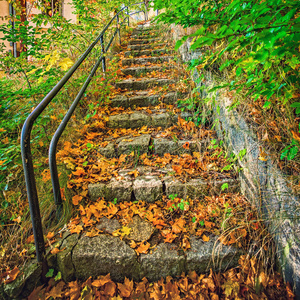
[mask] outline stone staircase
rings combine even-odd
[[[124,110],[109,116],[106,125],[110,133],[106,136],[104,145],[98,149],[98,153],[107,160],[123,157],[132,153],[136,158],[153,156],[163,158],[167,161],[162,169],[150,165],[137,163],[136,168],[119,170],[117,178],[113,177],[107,182],[97,182],[88,184],[88,195],[97,207],[97,201],[103,197],[107,201],[118,203],[126,201],[144,201],[152,204],[171,195],[182,198],[199,199],[209,194],[219,195],[223,184],[228,182],[231,192],[238,191],[239,187],[237,180],[224,176],[220,178],[203,178],[196,175],[184,181],[177,179],[172,168],[173,159],[182,160],[196,153],[202,153],[207,148],[207,141],[197,139],[194,134],[176,132],[176,123],[191,116],[191,112],[187,111],[183,112],[176,108],[177,100],[186,97],[186,93],[181,93],[176,90],[176,79],[164,76],[164,72],[175,69],[174,54],[156,27],[146,23],[134,29],[122,62],[122,74],[132,76],[128,79],[122,79],[115,83],[115,88],[121,93],[111,99],[110,107],[131,108],[130,112]],[[50,267],[55,265],[66,282],[76,278],[84,280],[91,276],[96,276],[110,273],[113,280],[121,281],[126,277],[140,281],[144,276],[151,282],[167,276],[177,276],[184,272],[194,270],[199,273],[207,272],[211,268],[215,270],[223,270],[236,266],[242,251],[234,247],[223,245],[214,234],[209,235],[209,241],[205,242],[197,236],[190,236],[190,249],[183,251],[174,243],[158,242],[149,253],[138,255],[129,245],[129,241],[142,242],[152,239],[156,230],[153,225],[136,214],[127,226],[131,229],[128,239],[110,235],[121,227],[120,222],[113,218],[101,218],[96,227],[104,232],[93,237],[65,232],[60,244],[60,251],[49,262]],[[133,134],[114,138],[114,130],[131,129],[139,128],[139,134]],[[174,138],[166,137],[167,129],[174,130]],[[158,93],[152,93],[155,88]]]

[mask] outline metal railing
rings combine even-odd
[[[97,43],[100,42],[102,51],[101,55],[96,62],[76,97],[52,138],[49,149],[49,163],[55,203],[57,207],[58,215],[61,210],[62,200],[58,175],[56,160],[56,152],[59,139],[63,132],[75,109],[81,99],[93,76],[101,63],[103,72],[106,72],[106,63],[105,56],[117,34],[121,44],[121,37],[120,32],[122,24],[127,21],[129,27],[130,16],[139,13],[144,13],[145,22],[147,19],[147,5],[143,2],[138,3],[123,7],[109,22],[101,32],[96,39],[86,50],[77,61],[57,84],[44,98],[26,119],[23,126],[21,136],[21,149],[27,192],[36,250],[37,261],[45,263],[45,246],[37,191],[32,158],[30,138],[31,138],[31,133],[34,123],[39,116],[67,82],[78,68],[88,56]],[[116,29],[113,34],[107,45],[104,44],[104,34],[115,19],[117,23]],[[144,5],[145,9],[129,13],[129,7],[135,5]],[[120,23],[120,15],[123,11],[126,16]]]

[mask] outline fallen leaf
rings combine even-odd
[[[79,202],[84,198],[82,196],[76,195],[72,197],[72,202],[75,206],[79,204]]]
[[[46,235],[47,239],[51,240],[49,239],[52,239],[54,236],[54,232],[48,232],[47,237]]]
[[[172,226],[172,232],[174,232],[176,234],[181,233],[183,231],[187,231],[184,228],[186,222],[185,221],[183,218],[180,218],[176,220]]]
[[[74,282],[69,282],[68,285],[69,290],[66,293],[65,291],[65,296],[70,298],[67,298],[71,300],[76,300],[80,299],[81,295],[80,290],[80,286],[79,286],[77,281],[72,281]]]
[[[143,242],[142,242],[136,250],[137,253],[142,253],[146,254],[147,253],[150,246],[150,243],[146,242],[147,243]]]
[[[55,299],[56,298],[62,298],[62,292],[65,286],[65,285],[64,281],[61,281],[51,289],[49,293],[46,293],[46,299],[51,298],[51,297]]]
[[[119,291],[120,291],[120,296],[123,297],[130,297],[131,293],[133,290],[133,283],[132,279],[131,281],[126,277],[125,276],[124,284],[118,283],[117,283]]]
[[[183,148],[185,149],[189,149],[189,142],[187,142],[183,144]]]
[[[211,239],[209,237],[204,234],[202,236],[202,240],[205,242],[207,242]]]
[[[110,297],[114,296],[114,295],[116,291],[116,284],[114,282],[110,281],[111,282],[106,283],[104,289],[104,294],[110,296]]]
[[[8,271],[8,273],[5,279],[4,278],[4,283],[7,284],[14,281],[17,277],[20,272],[21,271],[17,268],[19,267],[16,267],[12,270]]]
[[[268,155],[263,151],[261,147],[259,148],[260,152],[258,159],[262,161],[267,161],[267,159]]]
[[[110,273],[108,273],[108,274],[104,276],[99,276],[98,278],[100,279],[97,279],[92,282],[92,286],[99,288],[100,287],[104,286],[106,283],[111,282]]]

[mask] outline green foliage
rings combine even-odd
[[[162,22],[179,24],[186,28],[197,25],[198,30],[189,36],[193,39],[192,50],[201,48],[202,54],[200,58],[191,61],[191,67],[195,67],[207,69],[213,67],[221,72],[227,71],[232,76],[229,82],[210,90],[214,91],[226,87],[239,93],[246,91],[246,96],[251,97],[255,102],[258,98],[264,102],[263,108],[268,109],[278,106],[278,103],[294,108],[296,116],[300,114],[300,103],[293,99],[297,98],[300,80],[299,72],[300,58],[300,2],[292,0],[272,0],[268,1],[252,0],[231,0],[200,0],[196,1],[182,0],[154,0],[156,9],[166,9],[158,17]],[[297,147],[291,140],[291,145],[283,150],[282,157],[295,157]],[[189,37],[186,36],[176,43],[177,48]]]
[[[17,2],[13,3],[16,12],[15,16],[11,15],[0,27],[1,38],[0,42],[0,70],[5,71],[5,76],[0,81],[0,191],[0,224],[9,224],[18,214],[27,213],[26,194],[23,175],[20,147],[20,137],[22,125],[29,114],[57,83],[59,80],[87,48],[111,18],[111,12],[119,9],[124,1],[91,1],[73,0],[73,5],[80,22],[74,24],[67,20],[59,14],[50,15],[44,12],[50,9],[46,7],[46,2],[37,2],[33,5],[42,12],[32,15],[24,15]],[[99,43],[90,54],[89,59],[83,63],[70,80],[38,119],[33,128],[31,139],[36,175],[40,175],[43,169],[48,168],[47,159],[47,148],[53,134],[86,78],[96,60],[101,55],[101,47]],[[94,116],[101,100],[105,101],[109,92],[107,80],[111,75],[104,79],[101,70],[94,77],[75,114],[87,122]],[[18,43],[20,50],[19,57],[14,57],[12,53],[6,52],[1,40],[13,43]],[[116,21],[106,34],[105,43],[116,28]],[[38,186],[44,182],[39,179]],[[51,197],[43,197],[50,200]]]

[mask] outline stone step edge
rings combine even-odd
[[[161,63],[165,63],[169,61],[174,59],[174,56],[162,56],[158,57],[150,57],[140,58],[142,57],[136,58],[127,58],[122,60],[122,66],[139,65],[143,65],[146,63],[153,63],[157,62]]]
[[[151,95],[137,95],[129,97],[125,95],[119,95],[114,98],[110,99],[110,101],[109,105],[112,107],[122,107],[126,108],[131,107],[147,107],[156,106],[160,104],[160,103],[164,103],[168,105],[176,103],[176,101],[183,99],[188,96],[188,93],[187,93],[168,92],[170,93],[168,93],[164,95],[157,94]]]
[[[112,128],[138,128],[143,126],[154,127],[160,127],[165,128],[170,126],[178,122],[178,116],[185,119],[192,117],[192,113],[188,111],[184,112],[180,112],[180,114],[173,114],[170,112],[161,110],[159,111],[152,111],[152,114],[148,114],[147,112],[136,111],[130,114],[126,113],[109,116],[107,124],[107,127]]]
[[[154,38],[150,39],[133,39],[129,40],[128,45],[134,45],[147,44],[155,42],[159,42],[163,41],[159,38]]]
[[[122,80],[114,83],[114,85],[117,89],[119,88],[122,90],[126,90],[124,89],[131,90],[146,90],[150,88],[163,86],[166,85],[174,84],[176,82],[172,79],[164,78],[143,78],[143,80],[136,80],[139,78],[129,78],[131,79]]]
[[[184,183],[180,181],[173,176],[167,176],[160,178],[156,175],[148,175],[138,176],[135,178],[131,178],[130,175],[125,175],[119,181],[114,177],[107,183],[92,183],[88,185],[88,191],[91,201],[96,201],[100,198],[103,198],[108,201],[118,201],[116,202],[142,200],[150,203],[161,200],[163,196],[176,195],[180,198],[186,198],[187,196],[192,199],[195,198],[199,198],[211,194],[217,195],[221,194],[223,185],[227,183],[228,187],[225,192],[235,192],[239,191],[239,180],[230,178],[218,179],[220,180],[205,181],[200,177],[192,179]]]
[[[136,67],[130,67],[122,69],[121,68],[121,72],[125,75],[138,76],[138,77],[144,74],[146,74],[154,71],[163,72],[166,70],[170,70],[175,68],[175,66],[173,65],[152,65],[154,66]]]
[[[153,43],[155,44],[150,44],[134,45],[128,45],[127,49],[130,50],[144,50],[153,49],[155,47],[170,47],[170,45],[166,43]]]
[[[133,50],[125,51],[124,55],[126,56],[124,57],[130,57],[130,56],[134,57],[138,57],[146,55],[147,56],[161,54],[166,54],[166,53],[170,54],[174,53],[174,50],[170,49],[147,49],[145,50]]]
[[[190,154],[204,150],[207,143],[205,142],[198,142],[193,140],[187,139],[180,139],[176,141],[160,137],[153,137],[149,134],[143,134],[136,137],[128,136],[119,138],[114,141],[106,141],[109,143],[104,147],[99,147],[98,152],[102,155],[107,158],[112,158],[121,156],[123,154],[129,154],[133,152],[139,155],[145,154],[152,155],[164,156],[165,153],[169,153],[172,155]]]
[[[159,280],[168,276],[174,277],[179,276],[184,272],[195,271],[199,274],[209,272],[210,267],[215,271],[224,271],[238,265],[238,261],[240,257],[244,252],[240,249],[230,246],[225,246],[218,240],[218,236],[208,233],[209,241],[205,242],[195,236],[191,236],[190,241],[191,248],[185,251],[177,251],[178,246],[173,243],[160,243],[150,253],[137,255],[135,251],[123,240],[118,237],[102,234],[94,237],[80,236],[76,234],[69,234],[62,240],[59,253],[55,254],[48,254],[47,258],[49,267],[61,272],[62,277],[65,282],[69,282],[77,279],[81,280],[85,280],[91,276],[94,277],[110,273],[111,279],[117,282],[122,282],[125,277],[138,281],[145,277],[151,282]]]

